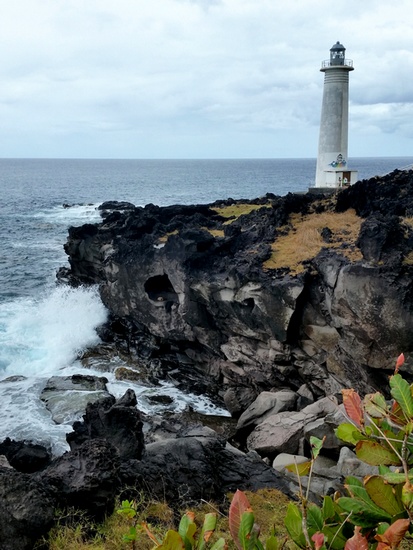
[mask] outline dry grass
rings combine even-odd
[[[178,230],[174,230],[174,231],[167,233],[159,238],[158,241],[159,244],[166,243],[168,240],[170,236],[180,233],[179,232]]]
[[[405,234],[405,238],[408,238],[409,234],[411,234],[411,232],[413,228],[413,217],[406,217],[402,218],[401,223],[405,225],[405,229],[404,234]],[[409,266],[413,265],[413,251],[410,251],[403,259],[403,264]]]
[[[264,269],[273,269],[288,268],[293,275],[304,271],[303,262],[314,258],[323,247],[337,250],[344,256],[353,261],[362,260],[361,252],[354,246],[359,234],[362,219],[356,215],[355,211],[351,209],[343,213],[326,212],[318,214],[313,213],[307,216],[303,216],[299,214],[293,214],[287,227],[282,228],[287,234],[279,236],[272,246],[272,255],[264,264]],[[332,233],[330,242],[325,242],[321,235],[323,228],[328,228]]]
[[[229,224],[238,219],[241,215],[245,215],[250,213],[255,210],[258,210],[262,208],[269,208],[272,206],[270,204],[260,205],[254,204],[238,203],[234,204],[220,208],[213,208],[211,209],[221,216],[229,219],[223,224]]]
[[[403,259],[403,264],[405,265],[409,265],[409,266],[413,265],[413,251],[410,251]]]
[[[88,522],[85,517],[80,519],[76,514],[72,519],[59,520],[57,525],[50,532],[46,543],[48,550],[126,550],[131,548],[131,544],[122,540],[124,535],[128,534],[131,524],[131,520],[122,515],[117,514],[116,510],[103,524],[96,526]],[[157,525],[151,526],[151,531],[161,540],[169,528],[175,528],[173,511],[166,503],[141,499],[138,508],[138,523],[145,520],[155,521]],[[154,544],[146,533],[138,531],[137,535],[136,546],[140,550],[153,550]]]
[[[90,524],[84,516],[76,514],[65,518],[51,531],[46,543],[48,550],[125,550],[131,548],[131,544],[122,541],[123,535],[128,533],[131,522],[128,518],[115,512],[104,524],[97,526]],[[261,540],[264,541],[274,531],[278,539],[283,540],[287,536],[284,521],[289,500],[285,495],[274,489],[262,489],[254,493],[245,491],[254,511],[255,519],[261,530]],[[167,504],[154,501],[146,501],[142,498],[138,507],[138,522],[145,521],[152,523],[151,530],[157,538],[162,539],[169,529],[177,529],[173,512]],[[218,513],[217,529],[210,541],[212,543],[222,537],[228,542],[228,550],[237,550],[230,536],[227,515]],[[205,514],[209,512],[218,512],[217,506],[211,503],[203,502],[195,508],[190,507],[196,514],[195,519],[199,533]],[[145,533],[138,531],[136,548],[140,550],[153,550],[154,544]],[[297,547],[291,542],[284,547],[287,550]],[[187,511],[182,509],[181,516]],[[231,501],[232,495],[227,495]]]
[[[413,228],[413,217],[403,217],[401,221],[405,224],[409,226],[411,227],[409,228]]]
[[[204,227],[200,228],[206,231],[216,238],[223,238],[224,236],[224,232],[223,230],[215,229],[210,229],[206,227]]]

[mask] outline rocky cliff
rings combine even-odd
[[[111,320],[101,332],[104,339],[113,342],[155,377],[169,377],[195,391],[204,392],[223,400],[233,416],[239,416],[262,391],[290,388],[297,392],[302,406],[315,399],[336,393],[343,387],[353,387],[362,392],[381,385],[399,352],[404,352],[408,359],[413,347],[413,171],[396,171],[384,177],[362,181],[331,196],[289,194],[283,198],[270,195],[254,201],[221,201],[208,205],[157,207],[152,204],[139,208],[127,203],[104,203],[101,224],[70,228],[66,248],[71,270],[61,270],[59,276],[75,284],[99,284],[102,299],[111,313]]]

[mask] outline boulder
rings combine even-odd
[[[97,520],[102,520],[105,515],[112,512],[114,508],[115,498],[119,490],[118,472],[120,461],[118,452],[110,443],[101,439],[86,440],[82,445],[54,460],[47,469],[34,475],[36,480],[44,484],[54,496],[60,507],[72,507],[85,511]]]
[[[46,534],[53,525],[55,508],[57,501],[43,483],[35,479],[30,475],[21,473],[9,468],[0,467],[0,549],[5,550],[32,550],[37,540]]]
[[[363,477],[369,475],[373,475],[378,473],[378,467],[370,465],[358,459],[356,455],[352,450],[347,447],[343,447],[340,452],[339,461],[338,459],[337,467],[338,471],[344,476],[350,476]]]
[[[144,441],[140,414],[136,407],[137,403],[136,396],[133,390],[129,390],[117,401],[112,395],[95,403],[89,403],[83,416],[83,421],[78,421],[73,424],[73,432],[68,433],[66,438],[72,451],[81,447],[88,440],[103,440],[109,442],[116,450],[122,461],[133,458],[140,459],[144,449]]]
[[[252,430],[257,425],[263,422],[268,417],[274,414],[285,411],[293,411],[297,400],[297,394],[290,390],[279,390],[281,391],[267,392],[261,392],[254,402],[243,413],[239,419],[237,425],[237,431],[248,429]]]
[[[345,445],[345,443],[338,439],[335,434],[335,431],[339,425],[349,421],[345,413],[343,405],[338,405],[337,409],[331,413],[328,414],[324,417],[319,418],[305,425],[304,430],[304,437],[309,443],[311,435],[321,439],[325,438],[323,446],[323,449],[329,449],[339,451],[339,449]]]
[[[260,424],[255,429],[247,438],[247,445],[249,450],[255,450],[262,456],[273,456],[280,453],[285,453],[296,454],[298,450],[300,439],[303,437],[305,425],[335,410],[338,404],[337,399],[332,396],[326,397],[312,404],[297,412],[290,412],[286,411],[268,417]]]
[[[10,466],[19,472],[30,473],[44,469],[51,461],[51,456],[47,449],[41,445],[11,440],[10,438],[6,438],[0,445],[0,454],[5,456]]]
[[[149,490],[153,496],[175,503],[186,503],[202,499],[222,499],[228,491],[234,491],[238,488],[244,490],[255,490],[266,487],[276,488],[289,494],[287,486],[273,469],[266,465],[256,453],[244,453],[227,444],[224,439],[208,428],[196,428],[188,431],[186,436],[174,439],[169,439],[148,444],[141,461],[132,460],[122,465],[120,474],[124,485]]]

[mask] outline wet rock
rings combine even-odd
[[[254,389],[246,387],[231,387],[225,392],[224,397],[224,401],[225,405],[228,410],[235,418],[239,417],[242,412],[246,410],[257,397],[256,391]]]
[[[335,411],[326,415],[325,417],[319,418],[307,424],[304,428],[304,437],[309,443],[311,435],[321,439],[325,438],[323,446],[323,449],[331,449],[337,451],[346,444],[336,437],[335,431],[340,424],[348,422],[348,418],[345,413],[343,405],[339,405]]]
[[[47,449],[41,445],[11,440],[10,438],[6,438],[0,445],[0,455],[4,455],[11,467],[20,472],[31,473],[44,469],[51,461],[51,456]]]
[[[107,378],[88,375],[77,374],[67,377],[61,377],[55,376],[50,378],[47,383],[40,396],[41,400],[45,402],[47,409],[51,412],[53,421],[59,424],[67,424],[80,417],[85,410],[88,403],[92,403],[110,395],[106,389]]]

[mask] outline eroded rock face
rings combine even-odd
[[[54,516],[54,511],[57,501],[43,483],[36,480],[28,474],[23,474],[12,469],[0,467],[0,546],[2,550],[31,550],[38,538],[46,534],[53,524]]]
[[[60,506],[86,510],[92,516],[99,520],[103,519],[104,515],[113,511],[115,498],[119,489],[117,471],[120,463],[119,456],[116,450],[110,443],[103,439],[85,441],[80,447],[57,458],[46,470],[35,475],[35,479],[43,483],[55,497]]]
[[[107,326],[105,337],[146,363],[154,377],[170,376],[176,384],[223,399],[235,417],[240,416],[261,392],[281,388],[297,390],[305,384],[307,400],[337,393],[343,387],[353,387],[363,394],[381,385],[385,374],[401,351],[408,357],[412,350],[413,308],[412,270],[409,255],[413,248],[413,230],[402,218],[413,214],[413,174],[407,171],[359,183],[340,192],[334,206],[309,195],[268,196],[258,201],[267,205],[226,225],[212,207],[218,205],[155,207],[116,209],[116,205],[109,205],[102,224],[70,229],[66,250],[71,266],[70,278],[74,282],[99,283],[103,301],[112,314],[113,331]],[[307,264],[305,273],[293,276],[286,270],[265,270],[263,264],[270,254],[272,244],[283,231],[291,213],[320,212],[327,208],[343,211],[352,208],[364,218],[357,244],[364,258],[353,262],[336,250],[325,248]],[[324,228],[322,236],[327,246],[332,240],[331,233]]]
[[[93,440],[104,440],[109,442],[114,448],[122,460],[135,458],[140,459],[144,449],[144,443],[141,417],[136,407],[137,403],[136,396],[133,390],[127,390],[123,397],[117,400],[111,395],[97,402],[88,404],[82,421],[74,422],[73,431],[67,434],[66,438],[72,451],[82,448],[85,442]]]

